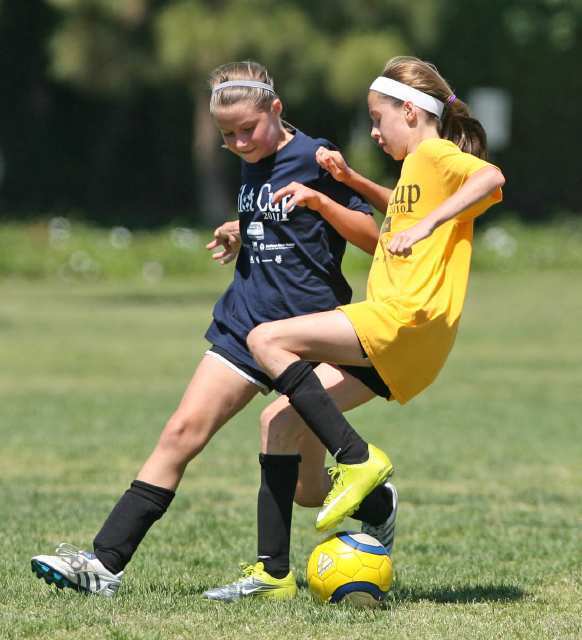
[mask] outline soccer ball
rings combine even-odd
[[[307,569],[307,581],[311,592],[315,598],[323,602],[349,602],[358,606],[377,606],[385,597],[393,581],[393,570],[391,560],[382,544],[374,538],[364,533],[348,532],[338,532],[326,539],[314,549],[309,559]]]

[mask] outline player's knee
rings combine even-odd
[[[272,326],[272,323],[264,323],[254,328],[247,336],[247,346],[255,358],[260,360],[261,354],[272,346],[275,336]]]
[[[266,436],[273,427],[276,417],[279,412],[270,405],[261,411],[260,420],[260,430],[262,438]]]
[[[297,448],[298,433],[297,428],[297,415],[292,408],[288,406],[282,407],[274,403],[265,408],[262,412],[260,418],[260,422],[262,450],[267,452],[274,451],[282,452],[283,451],[295,452]]]
[[[260,425],[261,439],[263,446],[263,450],[268,451],[270,447],[269,445],[274,439],[279,440],[280,436],[284,434],[284,421],[281,408],[269,404],[262,412],[260,416]]]
[[[313,487],[307,486],[299,479],[296,486],[294,501],[298,506],[307,507],[320,507],[322,504],[321,496],[320,492],[313,490]]]
[[[199,454],[211,438],[211,425],[206,421],[202,415],[186,415],[175,413],[168,421],[160,437],[159,446],[167,450],[171,450],[177,457],[185,460],[189,460]]]

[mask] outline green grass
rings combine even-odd
[[[582,638],[582,546],[580,430],[582,418],[582,288],[580,271],[474,273],[457,344],[441,377],[427,392],[404,408],[378,400],[349,414],[365,436],[388,449],[396,465],[401,504],[394,558],[397,578],[385,610],[365,611],[315,604],[304,587],[291,603],[245,602],[224,607],[201,599],[202,590],[235,577],[239,560],[252,560],[255,552],[255,506],[258,475],[258,414],[267,401],[260,397],[224,429],[190,467],[168,515],[154,527],[128,568],[119,597],[109,601],[51,589],[30,573],[30,556],[50,552],[62,539],[87,547],[110,509],[136,473],[181,394],[205,345],[201,337],[208,323],[211,306],[229,273],[216,267],[211,277],[159,283],[86,283],[0,281],[0,577],[0,638],[110,638],[114,639],[235,638],[471,638]],[[297,508],[294,515],[292,561],[301,577],[310,551],[320,539],[313,528],[315,511]]]

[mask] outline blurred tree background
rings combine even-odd
[[[220,63],[251,58],[267,64],[285,104],[287,119],[312,135],[326,136],[344,148],[353,164],[372,177],[387,180],[396,175],[397,167],[370,144],[365,100],[367,87],[392,55],[413,54],[436,63],[462,99],[478,86],[503,89],[511,99],[510,143],[492,152],[492,159],[503,167],[508,179],[505,205],[527,220],[543,220],[562,212],[582,212],[582,180],[575,140],[582,140],[578,101],[582,94],[582,0],[415,0],[177,0],[0,0],[0,220],[19,220],[64,213],[102,224],[153,227],[179,221],[198,226],[233,216],[239,163],[222,150],[208,110],[207,74]]]

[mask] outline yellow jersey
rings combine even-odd
[[[405,157],[400,178],[392,193],[369,275],[366,301],[339,307],[349,318],[369,359],[391,391],[391,397],[404,404],[424,389],[435,379],[445,362],[454,342],[466,294],[471,257],[474,219],[503,198],[500,188],[455,217],[439,226],[432,234],[412,247],[412,254],[406,257],[389,254],[388,247],[394,234],[405,230],[419,222],[459,189],[471,174],[489,165],[485,161],[462,151],[452,142],[444,139],[428,139],[420,143],[414,152]]]

